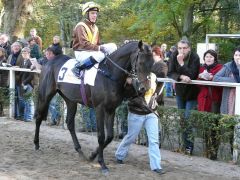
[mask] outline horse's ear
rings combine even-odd
[[[143,50],[143,43],[141,39],[138,44],[139,49],[142,50]]]

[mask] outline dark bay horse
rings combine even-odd
[[[94,152],[91,153],[89,160],[94,160],[98,154],[98,161],[101,167],[102,172],[108,172],[108,169],[104,162],[103,151],[106,146],[111,142],[114,136],[113,133],[115,110],[120,104],[124,97],[124,85],[127,77],[131,76],[133,80],[133,84],[136,92],[147,90],[146,82],[154,61],[152,54],[151,47],[141,41],[130,41],[108,56],[98,67],[103,71],[98,71],[94,86],[85,85],[85,88],[88,106],[94,108],[96,112],[97,128],[98,141],[99,145]],[[50,101],[55,94],[58,93],[62,96],[66,103],[67,107],[67,112],[66,123],[72,137],[75,149],[81,156],[84,156],[81,150],[81,147],[76,136],[75,129],[75,121],[74,121],[78,103],[84,104],[82,98],[80,91],[80,85],[60,82],[62,83],[57,82],[58,75],[60,70],[63,65],[70,57],[63,55],[55,57],[57,58],[52,61],[48,62],[43,69],[40,76],[39,91],[38,99],[35,116],[36,118],[36,125],[34,142],[36,151],[39,149],[39,131],[42,120],[46,120]],[[106,129],[106,138],[105,136],[105,132],[104,125]],[[109,74],[107,76],[103,74]]]

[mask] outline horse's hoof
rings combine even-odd
[[[102,168],[101,170],[102,174],[106,176],[109,175],[109,169],[107,168]]]
[[[40,146],[39,145],[35,145],[35,149],[36,151],[39,150]]]
[[[88,160],[86,156],[84,154],[80,148],[78,151],[78,152],[80,159],[86,161]]]

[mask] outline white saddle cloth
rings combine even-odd
[[[61,68],[59,72],[57,82],[62,82],[74,84],[79,84],[81,83],[80,79],[79,79],[73,74],[72,70],[77,62],[79,62],[75,59],[69,59]],[[85,70],[84,84],[88,84],[89,85],[94,86],[95,82],[95,80],[97,73],[98,65],[100,64],[95,64],[91,69],[87,70]]]

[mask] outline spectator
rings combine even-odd
[[[180,40],[177,45],[178,50],[177,52],[173,54],[169,61],[169,68],[168,77],[174,79],[174,80],[183,82],[186,84],[176,84],[176,97],[177,105],[179,109],[185,109],[184,116],[184,121],[187,121],[190,114],[190,110],[195,109],[197,104],[197,100],[198,90],[197,86],[193,85],[188,85],[187,83],[191,82],[191,80],[193,80],[197,79],[200,66],[200,62],[199,57],[196,53],[192,51],[190,46],[190,42],[186,40]],[[188,127],[190,128],[185,128],[184,132],[183,133],[183,138],[185,153],[190,154],[191,156],[193,149],[193,140],[191,140],[191,136],[192,128]]]
[[[23,58],[21,54],[21,50],[22,48],[20,43],[18,42],[14,42],[11,46],[11,53],[8,58],[7,63],[12,65],[13,66],[19,66],[19,68],[23,61]],[[23,111],[23,105],[21,104],[20,103],[19,99],[21,83],[20,78],[20,72],[15,72],[15,119],[19,120],[21,119],[20,114],[23,114],[22,109]]]
[[[3,66],[2,62],[3,63],[7,63],[6,54],[6,52],[4,48],[0,47],[0,66]]]
[[[220,108],[222,93],[222,87],[206,86],[199,86],[200,90],[198,96],[198,110],[201,111],[211,112],[216,113],[220,113]],[[203,60],[204,58],[204,63],[202,67],[200,67],[198,78],[198,79],[206,81],[212,81],[213,77],[222,67],[222,65],[218,63],[217,53],[213,50],[208,50],[204,53]],[[207,157],[213,160],[217,160],[217,155],[220,142],[218,137],[219,133],[214,127],[217,127],[218,123],[217,119],[214,124],[209,124],[209,129],[210,129],[209,133],[206,133],[205,142],[206,140],[206,149],[208,150],[206,154]]]
[[[222,87],[206,86],[199,86],[200,90],[198,96],[198,110],[201,111],[212,112],[216,113],[220,113],[220,106],[218,107],[214,107],[213,104],[220,104],[221,102],[222,91]],[[204,63],[202,67],[200,67],[198,78],[198,79],[206,81],[212,81],[212,80],[214,76],[222,67],[222,65],[218,63],[217,54],[214,50],[209,50],[205,52],[204,55],[203,60],[204,58]]]
[[[30,38],[28,41],[29,45],[30,50],[31,48],[31,54],[30,52],[31,58],[34,58],[39,59],[41,56],[41,51],[39,45],[37,44],[36,43],[34,38]]]
[[[32,39],[33,38],[35,40],[36,44],[38,44],[41,51],[42,49],[42,41],[41,37],[37,35],[37,30],[34,28],[33,27],[30,31],[30,35]]]
[[[34,77],[34,73],[30,72],[23,72],[25,71],[21,72],[20,73],[21,89],[19,98],[23,103],[24,107],[23,119],[25,122],[29,122],[33,120],[34,110],[34,105],[32,93],[33,92],[33,88],[32,81]],[[24,47],[21,52],[23,59],[23,61],[21,65],[20,64],[20,68],[23,68],[30,69],[31,65],[32,65],[30,59],[30,48],[26,47]]]
[[[167,59],[167,44],[163,43],[161,46],[161,50],[163,55],[163,59],[164,61],[166,57]]]
[[[7,88],[8,75],[8,71],[2,70],[0,70],[0,85],[1,89],[0,96],[0,116],[3,116],[4,115],[3,111],[4,101],[6,98],[4,97],[6,88]],[[7,62],[5,54],[5,49],[1,47],[0,48],[0,66],[4,66],[3,65],[2,63],[6,63]]]
[[[224,65],[222,69],[214,76],[213,81],[220,82],[225,82],[240,83],[240,77],[239,73],[240,69],[240,47],[238,47],[234,50],[233,55],[233,59],[229,62],[225,64]],[[224,114],[234,115],[235,111],[235,103],[236,89],[234,88],[228,87],[224,87],[223,90],[222,96],[222,100],[220,110],[221,113]]]
[[[153,56],[155,60],[156,61],[160,61],[164,59],[164,57],[160,47],[158,46],[153,46],[152,48]]]
[[[61,120],[60,105],[60,97],[57,93],[52,99],[50,102],[49,107],[49,111],[51,114],[49,126],[50,124],[50,126],[59,125],[59,124]]]
[[[173,87],[173,83],[169,82],[167,82],[165,83],[166,97],[169,98],[173,98],[171,97],[175,96],[175,92]],[[165,57],[164,62],[168,63],[167,64],[169,63],[169,59],[174,52],[176,52],[176,50],[177,50],[175,46],[171,46],[170,50],[166,53],[166,59]]]
[[[171,46],[170,50],[167,52],[166,57],[167,57],[166,61],[167,63],[170,57],[171,57],[173,53],[177,51],[177,50],[176,46]]]
[[[4,48],[5,50],[6,58],[8,58],[8,57],[11,53],[11,45],[9,41],[9,36],[6,34],[1,34],[0,37],[0,47]]]
[[[8,83],[8,71],[2,70],[0,72],[0,86],[2,87],[6,87],[8,86],[7,81]],[[0,66],[3,66],[4,63],[7,64],[6,53],[5,49],[1,47],[0,48]]]
[[[158,118],[154,112],[156,108],[157,103],[156,102],[156,98],[158,95],[160,89],[156,87],[156,74],[151,73],[149,82],[149,90],[140,94],[129,100],[128,105],[129,112],[128,113],[128,133],[123,139],[118,148],[115,154],[116,159],[118,163],[122,164],[124,159],[127,157],[129,146],[136,141],[136,139],[140,132],[143,125],[146,130],[148,138],[148,151],[150,162],[150,166],[151,170],[159,174],[163,174],[166,173],[162,170],[161,163],[161,158],[159,146],[159,131]],[[157,68],[159,73],[165,76],[167,72],[167,69],[160,65],[164,65],[162,61]],[[127,78],[127,84],[132,84],[131,78]],[[157,62],[153,65],[156,66]]]
[[[7,63],[12,65],[13,66],[20,66],[21,63],[23,59],[21,55],[21,51],[22,47],[20,43],[18,42],[14,42],[11,46],[11,53],[8,58]]]
[[[60,37],[56,35],[56,36],[53,37],[53,44],[50,46],[53,48],[54,52],[54,54],[58,55],[63,54],[62,47],[60,43]]]
[[[84,127],[79,129],[79,132],[96,132],[97,129],[96,124],[96,116],[94,108],[90,108],[83,105],[81,105],[80,108],[81,116],[84,123]]]
[[[164,75],[160,73],[163,72],[159,70],[158,67],[164,67],[167,71],[167,66],[165,62],[163,60],[163,55],[160,47],[156,46],[155,45],[152,49],[153,55],[154,60],[156,65],[154,66],[153,67],[153,71],[157,76],[158,77],[163,77]],[[158,104],[160,105],[164,105],[164,96],[162,92],[158,97]],[[161,86],[165,85],[163,83],[159,83],[159,86],[163,87]]]

